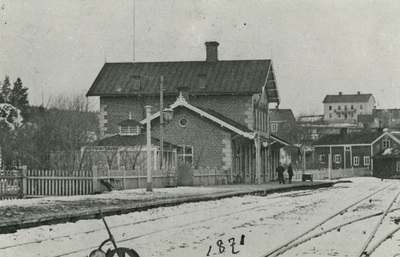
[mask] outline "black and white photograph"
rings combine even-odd
[[[20,0],[0,0],[0,257],[177,257],[295,257],[400,257],[400,1],[389,0]]]

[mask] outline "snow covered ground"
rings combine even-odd
[[[358,204],[346,212],[311,232],[316,233],[353,219],[385,210],[393,198],[400,191],[400,183],[392,180],[381,181],[375,178],[353,178],[351,183],[336,184],[334,187],[283,193],[264,196],[253,196],[235,197],[214,201],[184,204],[172,207],[164,207],[119,216],[105,217],[118,245],[134,249],[142,256],[261,256],[306,231],[335,213],[379,189],[389,186],[388,188]],[[0,235],[0,256],[86,256],[108,236],[101,220],[82,220],[75,223],[60,224],[20,230],[13,234]],[[280,256],[354,256],[358,253],[380,217],[376,216],[333,231],[304,243],[297,247],[285,252]],[[400,231],[379,247],[371,256],[396,256],[400,251]],[[376,235],[376,239],[397,226],[395,222],[400,216],[400,211],[390,212]],[[197,190],[212,190],[207,188],[175,188],[170,189],[158,189],[152,194],[174,195],[195,194]],[[20,204],[37,204],[43,201],[53,201],[49,199],[10,201],[7,205]],[[149,197],[144,191],[137,190],[124,193],[145,197]],[[397,209],[400,205],[396,202],[393,207]],[[92,198],[107,197],[104,195],[99,195]],[[108,243],[103,249],[111,247]]]

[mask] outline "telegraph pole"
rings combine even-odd
[[[160,159],[160,170],[162,170],[163,166],[163,130],[164,126],[163,121],[163,99],[164,81],[164,75],[161,75],[160,80],[160,155],[159,153]]]
[[[146,110],[146,118],[147,122],[146,126],[147,142],[146,148],[147,152],[147,187],[146,191],[148,192],[152,192],[152,175],[151,168],[152,170],[151,163],[151,119],[150,121],[151,114],[151,110],[152,106],[145,106]]]

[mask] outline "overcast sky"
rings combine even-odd
[[[400,1],[386,1],[348,0],[344,1],[226,0],[115,0],[0,0],[0,80],[8,74],[13,82],[18,76],[29,89],[31,105],[42,104],[42,87],[45,101],[60,94],[86,93],[105,62],[160,61],[182,61],[205,60],[205,41],[219,41],[219,60],[272,59],[276,73],[282,108],[291,108],[295,114],[323,114],[322,102],[326,94],[348,93],[373,93],[379,108],[395,108],[400,106]]]

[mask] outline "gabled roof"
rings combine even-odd
[[[390,134],[392,135],[398,139],[400,142],[400,136],[399,132],[395,131],[394,131]]]
[[[347,95],[340,94],[336,95],[326,95],[325,100],[324,98],[323,103],[348,103],[357,102],[359,103],[364,102],[368,102],[372,96],[372,98],[373,98],[372,94],[349,94]]]
[[[289,142],[273,134],[270,135],[272,140],[281,144],[285,146],[291,147],[294,148],[298,148],[300,147],[296,146]]]
[[[241,130],[245,132],[251,133],[252,132],[248,127],[233,120],[213,110],[205,108],[197,107],[198,108],[204,111],[225,122],[232,125],[232,126],[236,127]]]
[[[314,143],[314,146],[339,145],[345,145],[366,144],[371,144],[380,137],[383,133],[381,132],[365,132],[361,133],[347,133],[343,134],[327,135],[324,136]]]
[[[295,121],[295,118],[291,109],[280,109],[276,108],[270,110],[270,120],[271,122],[276,121]]]
[[[197,113],[201,116],[205,117],[218,124],[238,134],[250,139],[254,139],[254,134],[246,127],[226,117],[221,114],[215,116],[209,113],[209,112],[197,107],[190,104],[185,100],[181,94],[175,103],[170,106],[171,109],[174,109],[180,106],[184,106],[184,107]],[[151,116],[150,121],[160,116],[160,112],[158,111]],[[146,124],[147,120],[146,118],[139,123]],[[213,112],[214,114],[218,114],[214,111]]]
[[[236,61],[217,61],[213,62],[207,61],[175,62],[151,62],[129,63],[106,63],[103,67],[86,95],[87,96],[127,96],[150,95],[159,95],[160,87],[160,76],[164,74],[164,95],[179,95],[178,87],[185,86],[190,88],[189,95],[232,94],[250,94],[261,93],[262,87],[266,86],[267,94],[269,102],[279,103],[279,97],[277,89],[271,60],[238,60]],[[201,82],[205,87],[198,86]]]

